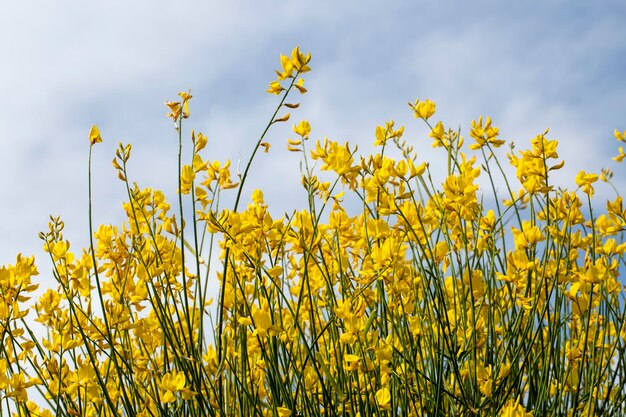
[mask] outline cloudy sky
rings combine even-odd
[[[205,158],[245,160],[277,103],[277,98],[264,93],[282,54],[298,45],[313,56],[301,108],[292,113],[292,121],[310,119],[313,139],[325,137],[358,145],[365,152],[371,147],[375,127],[391,119],[406,126],[406,137],[427,161],[438,162],[423,125],[414,120],[406,102],[425,97],[438,103],[436,119],[468,132],[471,120],[489,114],[505,139],[514,140],[521,149],[533,137],[550,127],[550,137],[560,141],[560,155],[568,162],[561,176],[566,183],[580,169],[597,172],[606,165],[614,168],[619,189],[626,192],[626,167],[609,163],[618,150],[612,129],[626,130],[626,7],[624,1],[428,2],[326,1],[73,1],[21,1],[4,3],[0,17],[0,199],[0,265],[12,262],[18,252],[36,255],[43,277],[50,275],[37,233],[46,229],[49,214],[61,215],[66,224],[66,234],[76,250],[87,243],[87,135],[91,124],[98,124],[105,142],[94,148],[94,221],[118,224],[123,220],[121,204],[125,196],[111,163],[118,142],[132,143],[131,177],[141,185],[164,189],[171,197],[175,189],[177,139],[163,102],[177,97],[175,92],[192,89],[190,126],[209,135]],[[256,186],[263,189],[271,207],[289,211],[304,206],[298,191],[298,156],[284,150],[290,124],[270,131],[271,152],[256,161],[247,196]],[[607,186],[598,191],[611,196]]]

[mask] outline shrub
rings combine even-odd
[[[129,220],[120,227],[104,224],[93,230],[89,181],[90,245],[79,254],[70,251],[60,218],[51,218],[48,231],[40,235],[51,258],[57,287],[46,289],[36,302],[28,302],[36,288],[34,259],[18,255],[15,264],[0,268],[2,349],[0,356],[0,389],[2,413],[39,416],[145,416],[168,415],[251,416],[352,416],[385,415],[436,416],[616,415],[626,413],[624,338],[624,300],[619,274],[624,265],[626,213],[619,195],[604,208],[593,197],[598,175],[581,171],[576,177],[577,190],[559,189],[551,180],[551,172],[564,166],[557,153],[557,142],[544,133],[532,138],[529,149],[517,152],[511,143],[507,158],[516,175],[508,175],[496,154],[504,142],[489,117],[472,122],[468,147],[460,133],[433,121],[436,105],[428,99],[409,104],[415,116],[428,126],[434,147],[441,148],[447,160],[447,176],[438,187],[428,163],[422,162],[392,121],[375,129],[376,154],[358,158],[354,147],[325,139],[310,146],[310,122],[295,123],[287,147],[300,155],[308,209],[274,218],[258,189],[244,209],[242,193],[258,150],[270,148],[264,138],[272,125],[290,120],[282,111],[299,107],[286,100],[297,92],[305,94],[302,75],[309,71],[310,56],[294,49],[290,57],[281,56],[281,66],[268,91],[281,99],[242,172],[232,175],[230,163],[211,162],[201,156],[208,138],[192,131],[189,161],[184,156],[183,121],[189,117],[190,93],[179,93],[179,101],[166,102],[179,139],[178,200],[173,210],[161,191],[141,188],[129,180],[130,145],[120,144],[113,163],[129,197],[123,207]],[[234,193],[233,208],[219,208],[221,194]],[[89,133],[91,166],[92,148],[102,139],[96,126]],[[207,291],[219,284],[219,297],[215,310]],[[604,169],[599,177],[610,184],[612,173]],[[211,265],[213,251],[219,251],[219,265]],[[32,316],[46,331],[35,329]],[[321,173],[312,168],[313,162],[321,164]]]

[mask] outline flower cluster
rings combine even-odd
[[[448,162],[446,174],[440,179],[403,138],[406,129],[390,121],[374,129],[375,154],[360,156],[355,146],[323,138],[307,151],[312,126],[306,119],[292,126],[297,138],[287,140],[287,148],[303,158],[302,180],[307,208],[277,217],[268,207],[262,190],[254,190],[246,207],[239,208],[243,188],[258,148],[270,149],[263,132],[243,172],[232,175],[230,162],[209,161],[202,156],[209,139],[193,130],[183,147],[182,119],[189,117],[190,93],[180,93],[181,101],[167,103],[182,149],[189,148],[187,164],[180,154],[178,207],[173,211],[163,192],[129,182],[131,146],[120,144],[113,164],[127,191],[126,220],[121,226],[101,225],[93,230],[91,247],[75,253],[63,234],[64,222],[52,217],[48,231],[39,235],[50,258],[55,285],[45,290],[31,308],[27,305],[37,287],[35,260],[19,255],[14,265],[0,267],[0,324],[3,346],[0,356],[0,397],[3,413],[25,416],[158,416],[311,416],[620,415],[626,412],[626,390],[620,382],[625,373],[626,312],[620,272],[626,264],[626,213],[620,196],[599,206],[594,190],[598,175],[582,171],[576,176],[577,190],[565,190],[550,183],[550,172],[559,168],[557,142],[544,133],[531,140],[529,149],[508,155],[513,176],[498,161],[495,149],[504,144],[489,117],[472,123],[470,135],[476,142],[466,147],[460,132],[447,129],[442,121],[430,126],[436,103],[418,100],[410,106],[416,117],[428,124],[435,147],[441,147]],[[309,71],[310,56],[294,49],[290,57],[281,55],[281,67],[268,92],[282,97],[265,130],[289,117],[276,118],[286,99],[293,87],[305,93],[300,74]],[[507,194],[487,193],[481,185],[503,179]],[[220,207],[220,196],[233,190],[237,193],[233,207]],[[89,135],[90,147],[102,140],[95,125]],[[217,302],[210,296],[213,287],[219,290]],[[308,165],[315,160],[321,173]],[[46,330],[34,331],[33,321]]]

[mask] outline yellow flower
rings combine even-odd
[[[311,57],[311,53],[304,54],[300,52],[299,47],[295,47],[292,51],[291,56],[291,63],[294,68],[298,71],[302,73],[310,71],[310,69],[307,65],[310,61]]]
[[[611,158],[620,164],[622,161],[626,156],[626,155],[624,152],[623,147],[619,147],[618,150],[619,153],[618,156]]]
[[[267,312],[267,306],[264,307],[266,308],[260,309],[254,305],[253,308],[252,318],[254,321],[255,329],[255,334],[259,334],[259,336],[264,337],[272,325],[272,320],[268,310]]]
[[[625,131],[622,133],[617,129],[614,130],[614,135],[617,140],[622,142],[626,142],[626,131]]]
[[[607,201],[606,206],[607,211],[619,217],[622,216],[623,204],[623,200],[621,196],[618,196],[613,202],[609,201]]]
[[[502,410],[500,414],[501,417],[532,417],[533,415],[532,413],[528,413],[520,404],[518,399],[514,401],[512,399],[507,402],[505,406]]]
[[[188,92],[179,92],[178,95],[183,99],[182,106],[182,112],[183,118],[188,118],[189,116],[189,109],[188,104],[189,100],[193,97],[190,93],[190,91]]]
[[[102,142],[102,140],[99,129],[96,125],[93,125],[90,130],[89,135],[90,144],[93,145]]]
[[[381,126],[378,126],[375,131],[376,141],[374,142],[374,146],[382,145],[386,143],[389,139],[400,138],[403,134],[404,130],[404,126],[402,126],[398,129],[394,131],[394,121],[392,120],[386,123],[385,127]]]
[[[359,366],[360,360],[362,359],[358,356],[353,354],[345,354],[344,357],[344,362],[345,362],[343,366],[344,370],[348,371],[352,371],[356,370]]]
[[[196,137],[192,130],[192,138],[194,145],[194,152],[197,153],[205,147],[208,141],[208,137],[199,132],[196,139]]]
[[[278,79],[278,80],[282,80],[286,78],[291,77],[294,69],[293,64],[289,57],[286,56],[282,54],[280,56],[282,71],[282,73],[277,71]]]
[[[178,95],[184,100],[182,101],[187,101],[191,99],[193,97],[190,92],[191,91],[186,91],[188,92],[178,92]]]
[[[493,384],[492,366],[490,364],[486,367],[481,364],[479,364],[476,371],[477,373],[477,378],[479,385],[479,389],[482,394],[486,397],[490,398],[492,396]]]
[[[283,273],[283,269],[281,266],[277,265],[275,265],[275,266],[267,270],[268,275],[269,275],[273,278],[279,278]]]
[[[508,156],[511,165],[516,168],[518,178],[527,192],[531,194],[542,193],[548,193],[552,188],[552,186],[547,186],[547,173],[552,170],[559,169],[563,166],[563,161],[551,167],[547,166],[547,159],[554,159],[558,158],[557,150],[558,142],[555,140],[550,140],[546,139],[547,130],[544,134],[537,136],[531,140],[532,150],[527,150],[520,152],[520,156],[509,154]]]
[[[20,372],[12,375],[9,383],[11,390],[5,395],[8,397],[13,397],[16,401],[21,402],[26,402],[28,399],[27,388],[33,384],[26,381],[24,373]]]
[[[587,173],[582,169],[577,175],[575,180],[577,185],[580,187],[583,187],[583,191],[590,196],[593,196],[594,192],[594,188],[591,184],[598,180],[598,175],[591,173]]]
[[[311,127],[309,122],[306,120],[302,120],[298,125],[294,125],[293,127],[293,131],[297,134],[301,136],[303,138],[308,138],[311,131]]]
[[[384,387],[377,391],[375,395],[378,406],[382,408],[388,408],[391,398],[391,394],[388,388]]]
[[[361,169],[358,165],[353,165],[354,160],[353,155],[354,151],[350,150],[348,142],[343,147],[336,142],[330,141],[325,137],[323,148],[318,140],[316,143],[316,149],[310,152],[312,159],[316,160],[320,159],[324,162],[320,170],[331,170],[341,176],[344,182],[353,183]]]
[[[279,417],[287,417],[291,416],[292,413],[291,410],[285,407],[277,407],[277,409],[276,410]]]
[[[244,326],[249,326],[253,324],[251,319],[248,317],[241,317],[237,319],[238,323]]]
[[[186,388],[186,378],[184,372],[180,372],[175,370],[167,373],[162,378],[159,387],[162,392],[161,401],[164,403],[174,402],[176,399],[176,394],[180,394],[185,399],[192,398],[196,393]]]
[[[355,334],[351,332],[347,332],[340,335],[340,341],[342,344],[351,345],[355,343],[357,339],[356,335]]]
[[[429,138],[430,137],[434,139],[432,146],[434,148],[438,147],[442,147],[447,148],[449,144],[449,141],[446,142],[444,139],[446,138],[444,127],[441,121],[439,121],[432,130],[429,134]]]
[[[448,245],[445,241],[439,241],[435,246],[434,255],[434,259],[436,263],[441,263],[446,257],[450,251]]]
[[[539,242],[545,240],[545,238],[542,234],[540,228],[532,224],[528,221],[523,221],[521,231],[513,227],[512,231],[514,238],[515,247],[518,249],[526,249],[537,244]]]
[[[602,168],[601,171],[600,178],[603,182],[607,182],[611,180],[613,176],[613,172],[610,169],[606,168]]]
[[[290,57],[280,54],[281,68],[282,71],[276,70],[277,80],[272,83],[273,84],[288,78],[292,78],[294,71],[301,73],[310,71],[310,67],[307,65],[311,58],[311,53],[304,54],[300,52],[299,47],[293,49]],[[301,79],[294,85],[301,93],[305,93],[306,89],[302,86],[304,81]],[[278,87],[274,85],[274,90],[272,90],[272,84],[267,91],[274,94],[279,94],[273,91]],[[278,90],[279,92],[283,90]]]
[[[473,150],[479,149],[487,144],[491,144],[496,148],[504,144],[505,140],[496,139],[499,134],[499,128],[493,126],[490,117],[487,118],[483,127],[483,119],[481,115],[478,121],[472,120],[472,128],[469,135],[477,141],[468,147]]]
[[[174,121],[178,120],[179,117],[181,113],[182,104],[179,102],[170,101],[166,101],[165,104],[170,110],[170,113],[167,114],[167,117],[171,117]]]
[[[409,104],[412,109],[413,109],[415,118],[421,118],[426,120],[435,114],[436,104],[428,99],[424,101],[416,100],[415,104]]]
[[[193,167],[189,165],[184,165],[182,169],[181,176],[181,188],[180,192],[183,194],[189,194],[191,190],[192,183],[195,178],[195,173]]]
[[[308,91],[304,86],[304,80],[305,79],[301,78],[294,84],[294,87],[302,94],[308,93],[306,92]]]
[[[275,81],[277,80],[270,82],[270,87],[266,92],[277,95],[281,93],[280,92],[284,90],[284,88],[280,85],[279,81]]]

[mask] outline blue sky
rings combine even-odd
[[[440,155],[431,149],[425,128],[413,118],[406,102],[426,98],[438,102],[437,120],[467,133],[471,120],[488,114],[501,129],[501,136],[523,148],[531,138],[550,127],[550,138],[560,140],[560,153],[567,163],[560,177],[568,186],[579,169],[598,172],[604,165],[614,168],[618,189],[626,191],[625,167],[609,163],[618,150],[612,129],[626,130],[626,68],[625,3],[621,1],[433,2],[318,1],[146,2],[142,1],[38,2],[26,0],[4,4],[0,20],[0,189],[0,265],[12,262],[18,252],[37,255],[41,273],[49,274],[37,233],[46,229],[49,214],[61,215],[66,224],[66,234],[76,251],[87,242],[87,134],[92,123],[99,126],[105,141],[94,149],[94,215],[96,223],[121,223],[121,203],[126,196],[111,164],[117,142],[132,143],[131,177],[141,185],[164,189],[172,197],[176,187],[176,136],[162,101],[176,98],[176,91],[193,90],[190,126],[209,136],[205,158],[245,160],[278,101],[264,92],[278,65],[278,56],[298,45],[313,56],[301,108],[292,113],[292,122],[307,118],[313,126],[312,139],[325,137],[358,145],[364,153],[371,148],[375,127],[391,119],[406,127],[405,137],[417,148],[420,158],[436,165]],[[298,156],[285,151],[291,124],[271,130],[272,151],[256,161],[247,195],[257,186],[263,189],[271,206],[286,211],[304,206],[299,194]],[[612,197],[608,187],[598,186],[598,194]]]

